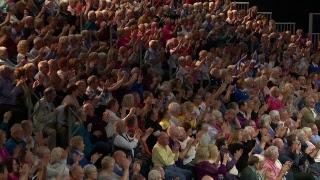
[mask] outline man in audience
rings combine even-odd
[[[188,171],[189,170],[182,169],[176,166],[174,162],[178,160],[179,152],[179,146],[175,146],[172,150],[169,146],[169,136],[165,133],[163,132],[159,135],[157,144],[154,147],[152,151],[152,160],[154,165],[156,166],[160,166],[164,168],[166,176],[167,179],[179,177],[177,178],[185,180],[190,179],[192,172]]]

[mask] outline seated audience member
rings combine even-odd
[[[208,161],[208,160],[210,156],[210,151],[208,146],[201,146],[197,148],[196,158],[195,171],[197,179],[201,179],[205,176],[207,175],[215,179],[218,179],[219,176],[225,177],[227,172],[227,170],[226,163],[227,163],[229,159],[229,155],[228,154],[224,154],[223,160],[220,166],[218,163],[218,158],[214,159],[212,163]],[[215,148],[216,154],[219,154],[218,148],[217,147]]]
[[[248,166],[244,169],[242,171],[240,177],[241,180],[262,180],[263,178],[263,177],[260,172],[261,168],[261,164],[262,165],[260,160],[259,157],[252,155],[251,157],[250,155],[248,162]]]
[[[169,138],[167,134],[163,132],[159,135],[157,144],[154,147],[152,151],[152,159],[154,166],[160,166],[164,168],[165,172],[166,178],[172,178],[179,177],[179,179],[190,179],[191,173],[190,171],[183,169],[180,168],[175,165],[175,162],[178,158],[178,151],[177,147],[173,147],[176,149],[171,149],[169,146]]]

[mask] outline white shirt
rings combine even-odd
[[[187,153],[187,155],[185,159],[183,159],[183,164],[185,165],[191,162],[193,162],[191,161],[195,158],[196,152],[196,146],[192,145]],[[192,138],[188,137],[184,140],[185,141],[179,142],[182,149],[185,149],[187,145],[187,142]]]
[[[109,114],[107,122],[108,122],[107,126],[105,128],[106,133],[108,138],[109,138],[115,135],[116,132],[115,131],[114,125],[117,121],[121,121],[122,119],[118,117],[115,113],[110,110],[107,109],[105,112],[107,112]]]

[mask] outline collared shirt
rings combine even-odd
[[[47,101],[46,99],[42,98],[36,104],[34,109],[35,109],[34,113],[33,114],[34,125],[36,130],[40,130],[45,127],[46,124],[54,122],[57,120],[57,113],[53,110],[55,110],[55,108],[54,104]]]
[[[168,145],[164,147],[157,143],[154,147],[152,151],[152,161],[155,167],[156,166],[160,166],[165,167],[170,166],[175,164],[175,162],[178,158],[178,153],[173,153],[171,149]]]
[[[129,137],[127,133],[124,133],[120,135],[118,134],[114,139],[114,144],[116,147],[123,148],[123,149],[132,151],[133,156],[134,154],[134,147],[135,149],[138,145],[138,140],[135,138],[133,138]]]
[[[275,162],[268,159],[263,163],[263,167],[262,171],[265,173],[270,173],[270,177],[267,177],[271,180],[277,180],[275,179],[279,176],[281,168],[279,168]]]

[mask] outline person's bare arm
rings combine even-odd
[[[179,153],[179,157],[180,159],[184,159],[186,156],[188,152],[192,146],[194,141],[194,139],[190,139],[187,143],[187,145],[185,149],[181,152]]]
[[[229,85],[229,87],[228,87],[226,95],[223,97],[223,101],[226,102],[227,102],[231,99],[230,98],[232,92],[233,86]]]
[[[123,80],[125,79],[120,79],[120,80],[113,84],[109,87],[106,89],[110,92],[115,91],[119,89],[123,83]]]
[[[12,13],[8,12],[4,22],[3,21],[0,25],[0,27],[2,27],[6,25],[10,22],[11,14]]]
[[[132,86],[133,83],[138,79],[138,75],[136,74],[132,75],[132,76],[128,82],[127,80],[127,82],[122,84],[123,87],[128,87]]]
[[[128,180],[129,178],[129,169],[131,162],[130,160],[126,159],[124,159],[122,163],[121,163],[124,170],[123,177],[122,175],[121,180]]]

